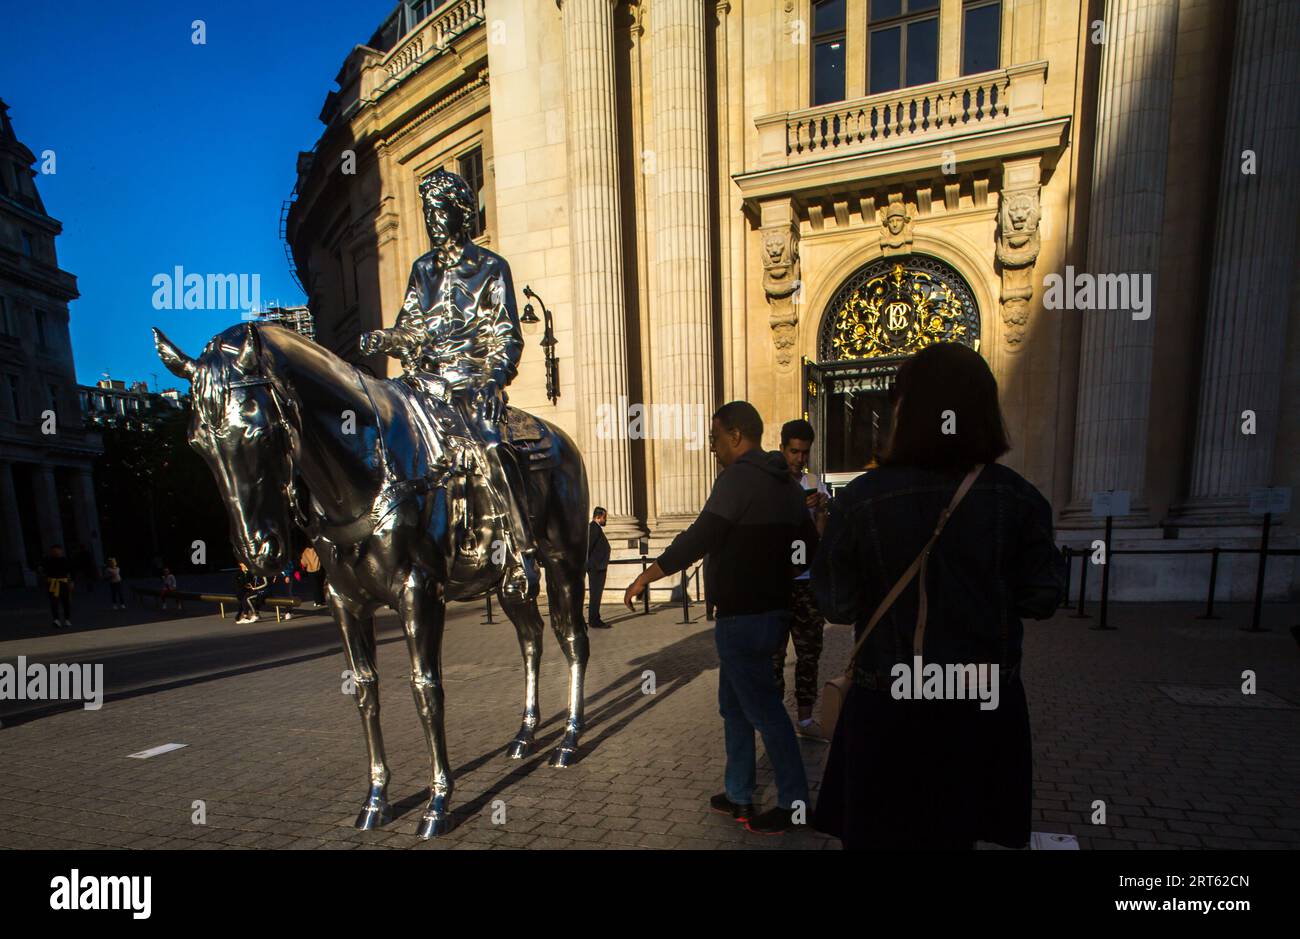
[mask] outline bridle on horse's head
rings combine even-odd
[[[227,388],[242,388],[258,386],[267,386],[270,390],[268,396],[276,410],[275,423],[285,437],[283,452],[286,470],[283,489],[287,505],[293,521],[313,539],[319,534],[319,525],[308,517],[299,503],[295,482],[297,473],[293,459],[293,440],[294,430],[286,417],[286,410],[277,386],[271,377],[260,375],[229,382]]]

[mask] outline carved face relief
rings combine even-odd
[[[786,257],[789,240],[784,232],[776,231],[765,232],[763,241],[765,257],[765,266],[770,267],[786,263]]]
[[[881,248],[886,256],[910,253],[912,240],[912,219],[901,204],[891,203],[886,207],[882,223]]]
[[[1023,246],[1037,229],[1040,217],[1037,201],[1030,193],[1022,192],[1013,194],[1004,200],[1002,211],[1002,227],[1004,237],[1011,246],[1018,247]]]

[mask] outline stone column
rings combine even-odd
[[[90,467],[75,469],[73,492],[75,510],[77,515],[76,524],[79,539],[89,547],[97,569],[102,569],[104,561],[92,472]]]
[[[1258,524],[1246,511],[1250,488],[1272,485],[1288,314],[1299,260],[1293,211],[1300,201],[1300,47],[1300,5],[1290,0],[1241,0],[1237,9],[1231,81],[1205,333],[1197,429],[1187,501],[1175,515],[1180,524]]]
[[[61,519],[61,515],[53,467],[49,465],[41,465],[34,468],[32,476],[36,513],[42,550],[47,551],[55,544],[63,545],[65,556],[70,557],[76,545],[66,545]]]
[[[706,62],[704,5],[698,0],[658,0],[648,12],[651,44],[651,87],[654,129],[652,185],[657,193],[653,267],[657,292],[653,347],[653,404],[681,419],[673,429],[656,420],[654,450],[656,516],[671,529],[694,518],[707,499],[715,474],[707,439],[708,422],[714,408],[713,315],[711,297],[710,217],[706,85],[709,80]],[[670,432],[676,439],[663,439]]]
[[[1102,275],[1136,276],[1145,289],[1148,316],[1138,320],[1130,310],[1092,308],[1071,315],[1083,316],[1071,503],[1062,514],[1062,524],[1091,525],[1091,493],[1110,489],[1130,491],[1133,515],[1117,524],[1148,525],[1145,491],[1149,407],[1154,335],[1160,313],[1149,305],[1155,295],[1163,216],[1171,96],[1179,0],[1106,0],[1105,37],[1098,88],[1097,129],[1086,271],[1080,272],[1100,285]]]
[[[614,0],[562,0],[569,127],[567,154],[570,201],[570,242],[575,314],[577,414],[592,503],[606,507],[609,513],[607,532],[612,542],[641,534],[633,513],[630,447],[627,436],[628,382],[625,284],[618,168],[613,21]]]
[[[0,531],[0,539],[3,545],[2,554],[6,567],[16,567],[19,577],[23,577],[29,563],[26,552],[22,528],[20,511],[13,479],[11,463],[0,463],[0,515],[4,520],[4,524]],[[0,586],[9,586],[1,580]],[[5,575],[7,571],[0,571],[0,576]]]

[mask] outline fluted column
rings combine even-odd
[[[1176,515],[1181,524],[1228,524],[1252,521],[1246,511],[1250,488],[1272,485],[1288,315],[1298,264],[1295,210],[1300,201],[1300,5],[1291,0],[1241,0],[1237,9],[1231,81],[1205,333],[1197,430],[1187,502]],[[1253,412],[1253,433],[1242,432],[1249,421],[1248,411]]]
[[[593,505],[603,505],[609,511],[608,534],[614,541],[640,532],[633,514],[631,466],[626,417],[628,378],[625,285],[617,156],[618,151],[613,38],[613,0],[562,0],[569,124],[567,153],[570,200],[570,240],[578,356],[575,377],[583,451]]]
[[[1083,310],[1083,321],[1071,501],[1061,520],[1090,523],[1090,494],[1111,489],[1130,491],[1133,502],[1129,524],[1148,524],[1145,493],[1153,340],[1161,312],[1154,307],[1162,230],[1178,0],[1106,0],[1105,37],[1098,88],[1098,111],[1086,276],[1123,274],[1143,276],[1148,287],[1148,318],[1135,319],[1131,310]]]
[[[3,520],[0,530],[0,547],[5,562],[20,572],[25,571],[29,563],[26,552],[21,522],[20,510],[13,478],[13,463],[0,462],[0,516]],[[4,574],[4,570],[0,570],[0,575]],[[30,563],[35,564],[35,558]]]
[[[54,544],[63,545],[66,556],[71,556],[74,546],[66,544],[59,503],[57,486],[53,467],[47,464],[34,467],[32,474],[36,516],[40,532],[42,551],[48,551]]]
[[[657,214],[654,238],[654,269],[657,319],[652,346],[654,385],[651,394],[656,405],[679,409],[685,431],[676,439],[654,439],[654,457],[656,516],[671,529],[676,521],[693,518],[704,504],[715,474],[707,442],[707,424],[714,407],[714,371],[709,220],[709,151],[706,122],[706,41],[704,4],[698,0],[657,0],[647,12],[650,27],[651,85],[654,132],[653,156]]]

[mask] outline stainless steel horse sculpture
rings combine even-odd
[[[369,752],[369,791],[355,823],[363,831],[389,822],[388,773],[382,740],[372,615],[381,605],[401,616],[412,667],[411,686],[431,754],[430,799],[416,831],[424,839],[447,831],[453,785],[445,741],[441,652],[446,602],[497,593],[518,634],[525,667],[525,701],[521,728],[506,750],[513,759],[532,753],[539,721],[538,684],[543,622],[534,597],[502,589],[505,505],[459,411],[450,401],[440,404],[401,379],[376,380],[295,332],[263,324],[241,324],[214,336],[197,359],[189,357],[154,329],[156,350],[169,370],[191,382],[194,403],[189,442],[207,460],[229,512],[236,555],[253,569],[268,574],[281,570],[289,541],[286,518],[308,533],[327,573],[329,608],[341,632]],[[570,669],[567,723],[550,765],[566,767],[576,754],[583,725],[583,692],[588,643],[583,613],[584,565],[587,548],[588,491],[582,461],[570,438],[553,425],[508,408],[507,426],[518,431],[498,444],[524,453],[523,497],[533,544],[526,546],[544,572],[551,622]]]

